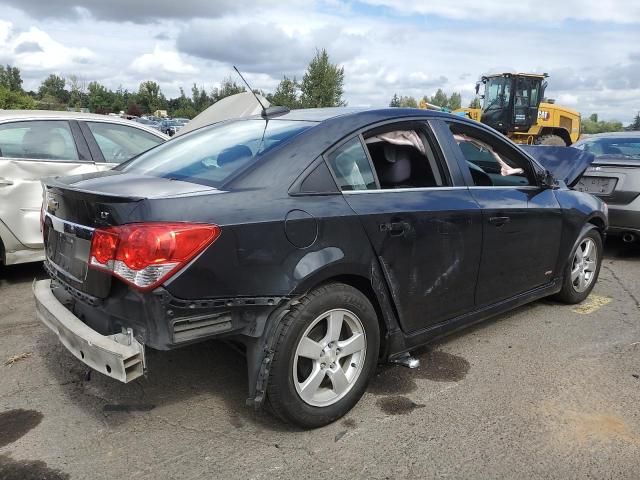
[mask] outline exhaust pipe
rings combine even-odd
[[[623,242],[627,243],[631,243],[635,241],[636,239],[636,237],[633,233],[627,232],[623,234],[622,238]]]

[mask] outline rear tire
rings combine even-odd
[[[593,228],[584,233],[571,255],[571,257],[565,269],[562,289],[556,296],[557,299],[568,304],[576,304],[581,302],[589,296],[597,280],[601,266],[603,247],[602,237],[596,228]]]
[[[379,328],[375,310],[365,295],[349,285],[334,283],[313,289],[301,299],[282,320],[276,331],[277,338],[267,386],[267,399],[272,410],[284,421],[305,428],[317,428],[328,424],[345,415],[361,398],[376,367],[379,350]]]
[[[558,135],[552,134],[548,134],[540,137],[535,143],[539,145],[562,146],[568,146],[564,139]]]

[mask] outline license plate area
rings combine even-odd
[[[88,267],[91,243],[94,229],[90,227],[81,226],[46,213],[44,220],[43,231],[47,261],[50,270],[55,270],[57,279],[81,292],[100,298],[108,296],[111,286],[111,275]]]
[[[615,188],[617,182],[617,178],[603,177],[594,177],[584,176],[579,181],[575,187],[576,190],[598,195],[610,195]]]

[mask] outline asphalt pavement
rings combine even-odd
[[[347,478],[491,478],[593,478],[640,479],[640,248],[609,241],[599,281],[586,303],[576,307],[543,300],[498,317],[418,351],[422,367],[413,371],[400,366],[381,366],[364,397],[347,417],[326,427],[308,432],[286,426],[267,414],[256,414],[244,405],[247,388],[245,360],[237,351],[222,343],[210,342],[170,352],[150,352],[147,377],[125,385],[85,369],[35,317],[31,291],[33,277],[44,277],[40,264],[0,268],[0,480],[238,478],[263,479],[286,478],[340,479]]]

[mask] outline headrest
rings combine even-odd
[[[237,145],[232,147],[231,147],[224,150],[218,155],[217,159],[217,163],[219,167],[220,167],[226,164],[234,162],[241,159],[249,158],[253,156],[251,149],[245,145]]]
[[[379,174],[379,179],[382,185],[399,185],[407,181],[411,176],[411,156],[409,151],[404,148],[392,145],[385,145],[384,152],[386,163],[382,165]]]

